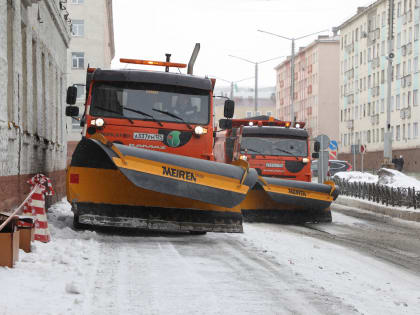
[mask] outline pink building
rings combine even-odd
[[[297,121],[302,121],[306,123],[306,127],[312,137],[322,134],[326,134],[333,140],[338,140],[339,132],[339,40],[338,36],[331,37],[325,36],[319,36],[317,40],[305,47],[300,48],[295,57],[294,112]],[[291,97],[290,93],[291,89],[291,57],[280,64],[275,68],[277,73],[276,96],[276,106],[277,116],[282,120],[291,120],[290,106],[291,102]]]

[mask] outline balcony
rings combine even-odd
[[[372,125],[376,125],[379,124],[379,114],[375,114],[371,116],[371,123]]]
[[[401,86],[402,88],[406,87],[411,86],[412,81],[411,74],[407,74],[409,75],[406,75],[402,77],[401,78]]]
[[[411,107],[405,107],[407,108],[402,108],[400,111],[400,118],[403,119],[407,119],[411,118]]]
[[[381,58],[377,57],[371,60],[372,64],[372,69],[375,69],[380,66],[380,59]]]
[[[345,47],[345,51],[349,54],[354,52],[354,43],[352,43],[350,44]]]
[[[371,93],[372,97],[380,96],[379,95],[380,91],[379,86],[376,86],[371,89]]]
[[[402,47],[401,45],[401,54],[402,56],[406,56],[407,54],[407,45],[403,45]]]

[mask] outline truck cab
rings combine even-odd
[[[292,127],[290,122],[275,120],[274,118],[265,116],[242,119],[232,119],[232,128],[217,132],[215,143],[215,156],[216,160],[221,162],[230,163],[234,160],[240,158],[248,161],[250,167],[255,168],[260,176],[270,177],[311,182],[310,156],[309,139],[307,131],[303,129],[304,123],[297,123]]]
[[[106,70],[89,68],[87,72],[85,110],[81,121],[83,137],[89,138],[99,133],[106,137],[109,141],[130,146],[209,160],[214,160],[213,153],[213,91],[215,80],[205,77],[199,77],[188,74],[140,70]],[[186,65],[167,62],[154,62],[161,66],[172,67],[181,67]],[[75,116],[75,106],[68,106],[67,111],[67,116]],[[68,93],[68,104],[72,103],[71,86]],[[146,62],[141,60],[135,60],[131,63]]]

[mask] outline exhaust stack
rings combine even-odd
[[[192,75],[193,73],[193,68],[198,54],[200,49],[200,43],[196,43],[192,54],[190,60],[188,64],[187,73],[188,74]]]

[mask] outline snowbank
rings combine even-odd
[[[390,169],[382,168],[378,171],[378,175],[373,175],[369,173],[364,173],[355,171],[351,172],[339,172],[334,175],[335,177],[346,180],[350,182],[362,182],[379,184],[388,186],[394,188],[415,188],[415,190],[420,190],[420,181],[412,177],[406,175],[396,170]]]

